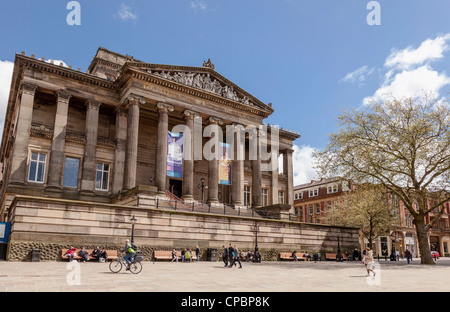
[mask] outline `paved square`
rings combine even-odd
[[[450,259],[440,258],[435,266],[419,265],[419,259],[414,259],[413,263],[408,265],[405,260],[394,262],[380,260],[376,277],[367,278],[365,268],[361,262],[264,262],[259,264],[249,263],[242,263],[243,267],[224,268],[222,262],[177,263],[165,262],[143,262],[143,269],[140,274],[134,275],[127,271],[122,271],[116,274],[110,272],[108,264],[102,263],[78,263],[70,266],[67,262],[0,262],[0,292],[29,292],[124,292],[264,292],[332,292],[336,291],[353,292],[369,292],[450,291]]]

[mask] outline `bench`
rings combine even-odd
[[[294,259],[291,252],[280,252],[279,256],[280,260],[294,260]],[[308,259],[304,256],[304,253],[297,253],[297,259],[300,260],[304,260]]]
[[[106,250],[107,256],[108,256],[108,260],[114,260],[118,258],[117,254],[117,250]],[[75,254],[73,258],[75,260],[82,260],[84,259],[80,256],[78,254],[80,250],[81,249],[77,249],[74,254]],[[92,255],[93,250],[90,250],[86,249],[89,255],[89,260],[97,260],[97,258],[93,256]],[[61,258],[64,259],[69,259],[69,258],[64,256],[68,250],[69,249],[62,249],[61,254]]]
[[[172,251],[162,250],[155,250],[154,253],[154,259],[157,260],[172,260]],[[197,260],[197,258],[195,252],[191,252],[191,257],[192,261]],[[181,259],[181,251],[176,251],[177,257],[180,261]]]
[[[326,256],[326,260],[337,260],[337,253],[327,253],[325,254]],[[348,258],[346,254],[342,253],[342,256],[343,260],[348,260]]]

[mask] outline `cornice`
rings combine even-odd
[[[44,61],[18,54],[16,54],[16,58],[22,62],[24,68],[29,68],[33,70],[37,70],[57,75],[62,77],[76,80],[103,88],[112,90],[116,90],[114,82],[98,77],[76,70],[58,65],[48,63]]]

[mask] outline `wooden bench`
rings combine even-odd
[[[326,260],[337,260],[337,253],[326,253]],[[348,258],[346,254],[342,253],[343,260],[348,260]]]
[[[108,260],[114,260],[118,258],[117,254],[117,250],[106,250]],[[78,254],[81,249],[77,249],[74,254],[75,254],[73,258],[75,260],[82,260],[84,259],[80,256]],[[97,258],[93,256],[92,255],[93,250],[90,250],[86,249],[89,255],[89,260],[97,260]],[[65,255],[68,250],[69,249],[62,249],[61,254],[61,258],[64,259],[69,259],[69,258],[65,256]]]
[[[162,250],[155,250],[154,253],[154,259],[157,260],[172,260],[172,251]],[[191,253],[191,257],[192,261],[197,260],[197,258],[195,252],[196,251],[192,252]],[[181,251],[176,251],[177,257],[180,261],[181,259]]]
[[[280,260],[294,260],[294,258],[292,256],[292,252],[280,252],[279,256]],[[300,260],[305,260],[307,259],[304,254],[305,253],[297,253],[297,259]]]

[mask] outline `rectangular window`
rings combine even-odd
[[[278,191],[278,203],[280,204],[284,204],[284,192],[282,191]]]
[[[312,204],[311,204],[308,206],[309,210],[309,215],[313,215],[313,211],[314,213],[313,209],[314,209]]]
[[[330,201],[329,200],[326,204],[326,209],[327,211],[331,211],[332,207],[332,202]]]
[[[317,203],[315,205],[316,214],[320,214],[320,205],[321,204]]]
[[[328,186],[327,191],[328,194],[335,193],[337,193],[338,189],[338,185],[337,184],[333,184],[333,185]]]
[[[32,152],[30,157],[30,161],[28,179],[29,182],[43,183],[44,181],[45,172],[46,158],[46,154],[36,152]]]
[[[315,190],[310,190],[309,193],[309,197],[313,197],[318,196],[318,189],[313,189]]]
[[[97,165],[96,178],[96,182],[95,186],[96,190],[108,191],[109,179],[110,165],[105,163],[98,163]]]
[[[268,190],[266,189],[262,189],[262,205],[264,206],[268,206]]]
[[[250,186],[244,186],[244,205],[248,207],[249,206],[251,205],[251,193]]]
[[[77,158],[67,157],[65,159],[64,176],[63,185],[64,187],[77,188],[78,186],[79,167],[80,161],[81,160]]]

